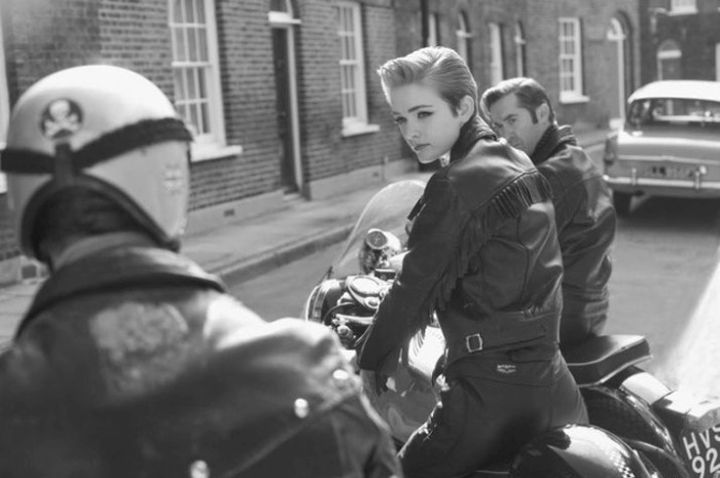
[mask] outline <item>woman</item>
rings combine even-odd
[[[483,465],[509,459],[523,444],[542,431],[568,423],[587,423],[587,414],[578,389],[558,349],[558,329],[562,302],[560,291],[562,268],[549,186],[525,154],[497,141],[493,131],[478,117],[476,84],[464,60],[449,48],[429,47],[387,62],[378,71],[387,100],[404,139],[424,165],[450,152],[450,161],[431,176],[420,203],[413,209],[413,224],[402,269],[365,336],[359,359],[360,368],[374,372],[378,390],[384,387],[385,377],[396,368],[400,349],[409,337],[428,324],[435,310],[447,343],[443,372],[445,379],[441,399],[424,425],[412,435],[399,454],[407,477],[461,476]]]

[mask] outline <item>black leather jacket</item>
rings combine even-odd
[[[525,154],[497,141],[495,136],[479,119],[466,124],[451,154],[450,164],[433,174],[426,187],[408,242],[409,251],[404,259],[401,273],[380,306],[373,325],[368,332],[359,358],[360,368],[390,372],[397,363],[398,351],[404,342],[429,321],[432,310],[437,310],[438,318],[448,345],[447,356],[449,364],[470,355],[481,355],[487,351],[511,350],[535,345],[548,346],[544,358],[549,359],[556,353],[561,302],[560,287],[562,268],[549,185]]]
[[[599,335],[605,327],[609,302],[608,283],[611,273],[610,251],[615,236],[616,216],[612,203],[610,190],[602,179],[602,173],[589,156],[579,147],[570,127],[551,125],[546,131],[530,157],[540,172],[547,178],[552,188],[558,235],[563,258],[564,274],[562,285],[563,297],[563,309],[560,332],[560,340],[563,346],[577,343],[591,335]]]
[[[360,392],[358,381],[342,357],[336,340],[325,328],[290,319],[267,323],[225,293],[221,282],[170,251],[144,248],[117,248],[64,265],[43,285],[21,325],[13,344],[0,359],[0,476],[8,478],[158,477],[181,476],[246,477],[292,476],[311,477],[365,476],[388,477],[400,472],[388,432]]]

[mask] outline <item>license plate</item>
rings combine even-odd
[[[646,170],[646,176],[651,177],[673,179],[693,179],[697,168],[693,166],[667,165],[660,165],[656,166],[649,166]]]
[[[686,432],[681,435],[681,440],[680,447],[696,478],[720,478],[720,425],[716,425],[701,432]]]

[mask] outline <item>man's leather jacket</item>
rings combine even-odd
[[[543,344],[549,353],[543,359],[551,359],[557,349],[558,329],[561,306],[560,286],[562,266],[548,184],[525,154],[497,141],[493,133],[478,119],[464,126],[459,140],[453,148],[449,165],[437,171],[428,182],[411,231],[402,270],[378,310],[373,325],[368,332],[359,358],[359,367],[389,373],[397,363],[398,351],[410,336],[426,324],[435,309],[448,345],[447,358],[449,363],[490,351],[509,350]]]
[[[322,327],[287,319],[268,324],[224,292],[221,282],[170,251],[144,248],[116,249],[63,266],[44,284],[20,326],[13,344],[0,358],[0,476],[7,478],[58,477],[269,477],[273,476],[316,477],[360,476],[387,477],[400,473],[388,432],[360,393],[358,381],[341,355],[337,341]]]
[[[547,178],[552,188],[558,234],[563,257],[564,273],[562,286],[564,303],[560,331],[560,341],[564,346],[577,343],[592,334],[599,335],[605,326],[609,302],[608,283],[611,273],[610,250],[615,236],[616,216],[612,203],[610,190],[602,179],[602,173],[589,156],[579,147],[570,127],[551,125],[546,131],[530,157],[540,172]]]

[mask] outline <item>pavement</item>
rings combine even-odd
[[[418,171],[386,178],[385,183],[379,183],[323,200],[306,201],[299,199],[288,201],[286,207],[278,211],[190,236],[184,238],[182,251],[207,271],[218,275],[228,283],[239,283],[267,272],[345,239],[349,234],[358,216],[369,199],[386,184],[403,179],[427,179],[431,173]],[[43,279],[29,279],[19,283],[0,288],[0,344],[13,336],[17,324]],[[602,144],[608,131],[603,129],[592,129],[577,133],[579,143],[585,147]]]

